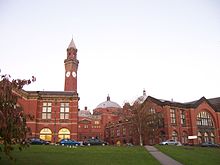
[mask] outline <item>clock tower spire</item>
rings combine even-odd
[[[77,92],[77,72],[79,60],[78,62],[77,57],[77,50],[74,42],[72,37],[72,39],[67,49],[67,57],[64,61],[65,69],[65,82],[64,91],[73,91]]]

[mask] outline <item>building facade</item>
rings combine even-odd
[[[77,88],[77,72],[79,62],[77,58],[77,50],[73,40],[72,39],[67,49],[66,59],[64,60],[65,72],[65,78],[64,91],[26,91],[24,90],[14,91],[15,94],[19,96],[18,105],[21,106],[26,114],[30,114],[35,119],[26,121],[29,128],[30,127],[32,132],[31,137],[39,137],[42,139],[55,143],[64,138],[68,138],[83,141],[92,137],[101,139],[107,141],[111,144],[122,143],[129,143],[138,144],[139,140],[134,130],[133,123],[123,118],[123,113],[128,112],[130,107],[126,103],[122,108],[116,103],[110,100],[110,96],[107,96],[107,100],[101,103],[94,109],[92,115],[86,108],[80,111],[78,106],[79,98]],[[157,99],[150,96],[147,97],[145,91],[143,91],[143,96],[139,97],[137,101],[141,104],[146,105],[151,108],[145,110],[155,113],[160,113],[162,117],[162,125],[154,130],[153,134],[144,133],[144,144],[157,144],[162,141],[169,139],[177,140],[184,144],[199,144],[203,142],[210,141],[217,143],[220,143],[220,98],[207,99],[203,97],[199,100],[187,103],[181,103]]]
[[[77,73],[78,65],[77,54],[77,50],[75,45],[72,39],[67,49],[67,56],[64,61],[65,69],[65,80],[64,91],[26,91],[22,90],[18,91],[13,91],[20,97],[18,101],[18,105],[22,106],[25,113],[30,114],[33,118],[33,120],[27,120],[27,126],[31,128],[32,134],[29,136],[35,137],[39,137],[42,139],[56,143],[62,138],[66,138],[77,139],[78,137],[78,105],[79,97],[77,91]]]
[[[111,122],[119,120],[119,113],[121,112],[122,108],[116,103],[110,100],[110,96],[108,96],[106,101],[105,101],[101,103],[93,110],[93,114],[91,114],[85,107],[85,110],[81,110],[79,111],[78,120],[78,140],[81,141],[88,140],[86,139],[93,138],[97,138],[103,140],[104,140],[104,136],[105,128],[106,124]]]
[[[174,140],[179,141],[183,144],[190,144],[194,145],[209,141],[217,143],[220,143],[220,98],[207,99],[203,97],[199,100],[188,103],[181,103],[170,101],[161,100],[148,96],[145,101],[140,104],[148,104],[146,111],[150,111],[154,113],[160,113],[162,117],[162,124],[155,129],[153,133],[149,134],[144,134],[144,144],[157,144],[163,141],[170,139]],[[139,144],[139,139],[134,133],[131,122],[124,120],[119,120],[119,121],[108,124],[105,129],[105,140],[112,144],[119,142],[123,144],[129,142],[135,144]],[[125,105],[123,108],[124,112],[129,106]]]

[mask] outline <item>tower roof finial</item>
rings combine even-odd
[[[75,42],[74,44],[73,38],[72,36],[72,39],[68,47],[68,48],[72,48],[76,49]]]
[[[107,100],[108,101],[110,101],[110,97],[108,93]]]
[[[146,91],[147,90],[143,89],[143,96],[146,96]]]

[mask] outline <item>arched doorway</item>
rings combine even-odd
[[[197,134],[198,138],[198,144],[201,144],[202,142],[202,136],[201,132],[198,132],[198,136]]]
[[[58,135],[58,141],[60,141],[62,139],[70,139],[70,132],[67,128],[63,128],[59,130]]]
[[[188,135],[186,131],[183,131],[182,138],[182,142],[183,144],[187,144],[188,142]]]
[[[166,136],[164,131],[160,131],[159,136],[159,142],[162,142],[166,140]]]
[[[42,139],[47,141],[51,141],[52,137],[52,131],[48,128],[43,128],[40,132],[40,139]]]
[[[213,132],[211,132],[210,136],[210,140],[213,144],[215,141],[215,136]]]
[[[178,133],[175,131],[173,131],[172,134],[172,139],[176,141],[178,141]]]
[[[204,134],[204,142],[208,142],[209,140],[208,133],[206,131]]]

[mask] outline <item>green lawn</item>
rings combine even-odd
[[[12,155],[18,160],[15,163],[9,160],[4,156],[0,152],[0,156],[3,158],[0,160],[0,164],[5,165],[15,164],[20,165],[50,165],[50,164],[57,165],[61,164],[64,165],[95,165],[153,165],[159,165],[159,162],[152,157],[146,150],[144,147],[117,147],[111,146],[87,147],[69,148],[62,146],[36,146],[32,145],[30,148],[22,150],[21,152],[17,150],[13,151]]]
[[[220,165],[220,148],[207,148],[199,147],[181,146],[161,146],[157,145],[156,147],[161,151],[168,155],[172,157],[176,160],[184,164],[185,165]]]

